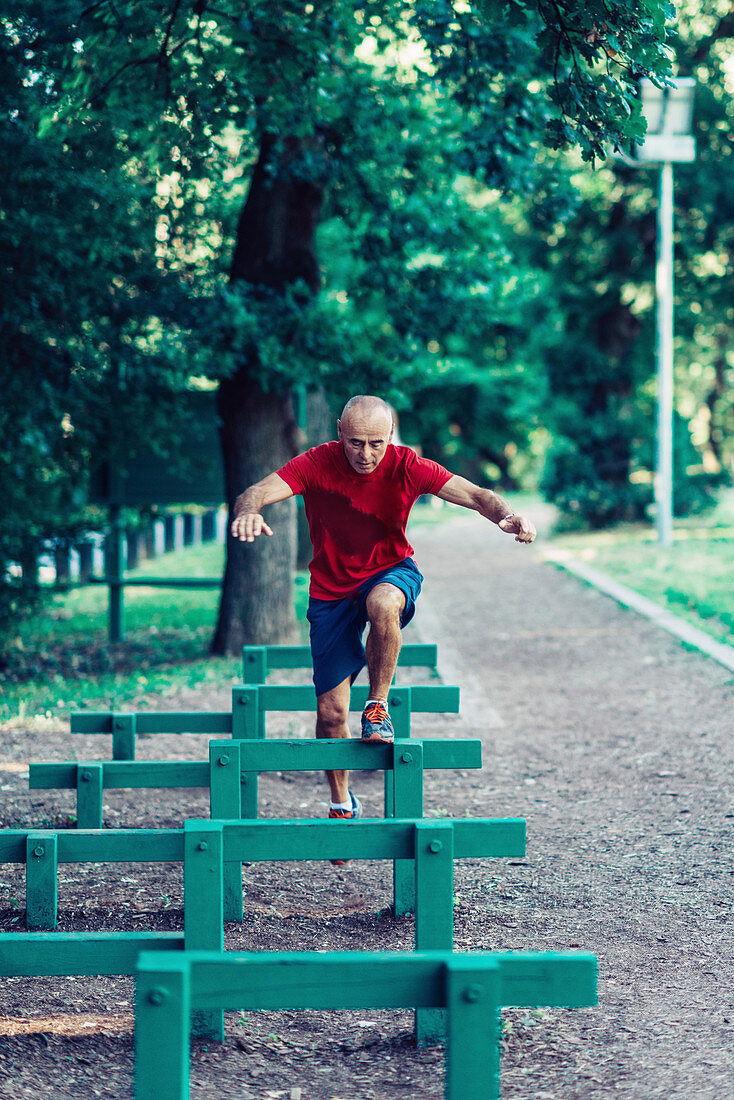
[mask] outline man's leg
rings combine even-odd
[[[401,625],[401,616],[406,604],[406,597],[403,591],[388,581],[376,585],[369,593],[366,600],[366,609],[370,628],[365,647],[370,687],[370,698],[387,701],[388,695],[395,671],[402,642]]]
[[[351,678],[347,678],[335,688],[317,697],[317,713],[316,736],[324,738],[346,738],[350,736],[347,719],[349,710]],[[330,818],[360,818],[362,811],[361,802],[350,793],[348,784],[349,774],[347,770],[327,770],[326,774],[331,794]],[[349,860],[333,859],[332,864],[336,866],[346,866]]]
[[[387,709],[388,694],[396,668],[402,642],[401,627],[401,616],[406,604],[405,592],[387,581],[375,586],[368,594],[365,605],[370,628],[365,647],[370,685],[370,697],[362,717],[362,740],[377,743],[388,743],[393,741],[394,733]]]
[[[351,681],[347,678],[333,689],[317,697],[317,711],[316,734],[317,738],[346,738],[350,736],[348,721]],[[333,804],[347,803],[349,799],[348,783],[349,773],[343,770],[326,771],[331,794],[331,800]]]

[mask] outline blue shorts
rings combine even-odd
[[[401,628],[412,619],[415,612],[415,601],[420,593],[423,577],[412,558],[407,559],[369,578],[360,587],[354,596],[336,600],[310,599],[307,615],[310,626],[310,638],[313,667],[313,679],[317,697],[331,690],[348,678],[353,681],[367,662],[362,637],[367,621],[366,601],[369,593],[377,584],[387,582],[397,587],[405,594],[406,604],[401,617]]]

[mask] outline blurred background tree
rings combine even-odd
[[[114,454],[115,424],[135,424],[140,434],[157,434],[162,448],[175,442],[156,410],[187,371],[171,358],[151,351],[151,329],[162,330],[161,310],[170,316],[166,273],[155,263],[152,182],[125,171],[114,136],[101,120],[86,120],[84,126],[48,127],[46,119],[60,99],[56,76],[69,62],[63,13],[17,5],[12,18],[0,21],[3,64],[0,68],[0,143],[3,149],[2,210],[0,217],[0,557],[0,640],[6,638],[21,616],[36,607],[39,596],[36,562],[43,540],[62,542],[78,535],[89,522],[87,478],[91,463]]]
[[[570,523],[603,526],[621,519],[644,519],[651,503],[654,456],[655,224],[657,172],[609,160],[595,175],[579,170],[572,157],[565,157],[565,171],[572,171],[578,200],[573,216],[545,227],[530,209],[520,231],[526,241],[528,262],[556,272],[553,282],[561,324],[556,339],[546,345],[549,395],[547,425],[552,435],[542,487]],[[718,485],[730,481],[734,470],[732,322],[734,318],[732,227],[734,192],[732,141],[734,73],[731,48],[734,20],[728,0],[717,0],[705,8],[684,0],[679,6],[671,44],[679,76],[693,76],[697,82],[694,126],[697,140],[697,161],[676,167],[676,334],[675,513],[682,516],[711,505]]]

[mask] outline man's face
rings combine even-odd
[[[375,470],[384,457],[393,434],[393,426],[391,417],[383,411],[378,409],[365,413],[355,409],[342,421],[337,422],[339,438],[343,446],[345,455],[350,466],[359,474],[370,474]]]

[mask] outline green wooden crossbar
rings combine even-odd
[[[84,830],[102,828],[102,795],[104,789],[148,787],[209,787],[212,817],[257,817],[258,776],[260,772],[332,769],[382,770],[391,776],[391,784],[385,784],[385,816],[417,817],[423,814],[423,772],[430,768],[481,768],[481,742],[477,740],[452,740],[402,741],[396,746],[366,745],[355,739],[264,740],[212,740],[209,747],[210,762],[169,761],[31,762],[29,772],[30,789],[77,789],[77,825]],[[394,908],[397,916],[411,911],[414,904],[414,870],[409,861],[394,862]],[[235,865],[227,869],[228,919],[241,919],[241,873]]]
[[[277,685],[262,684],[237,686],[233,690],[233,708],[231,712],[72,712],[71,717],[71,734],[111,734],[113,739],[113,759],[134,759],[136,734],[198,734],[254,738],[261,736],[263,731],[261,719],[269,711],[316,711],[316,698],[311,685]],[[391,689],[389,703],[397,737],[410,737],[410,713],[459,713],[459,690],[457,686],[434,685],[418,685],[413,687],[400,686]],[[367,701],[368,687],[352,687],[350,702],[350,711],[361,711]]]
[[[135,1100],[189,1100],[189,1024],[193,1010],[332,1009],[385,1009],[411,1007],[446,1013],[448,1024],[446,1047],[445,1096],[448,1100],[495,1100],[499,1095],[500,1009],[505,1006],[588,1006],[596,1003],[596,960],[592,955],[551,953],[525,954],[454,954],[439,951],[417,954],[393,953],[227,953],[187,951],[177,956],[143,952],[137,967],[135,1003],[136,1021]]]
[[[0,934],[0,976],[27,977],[81,975],[133,975],[140,951],[159,952],[184,951],[184,936],[179,933],[139,932],[89,932],[79,933],[37,932]]]
[[[236,768],[239,759],[240,785],[246,787],[254,773],[340,769],[355,771],[395,770],[395,758],[400,771],[400,757],[414,745],[422,747],[422,770],[449,769],[473,769],[481,767],[481,742],[477,740],[434,739],[400,744],[396,753],[395,746],[363,744],[359,739],[309,739],[260,741],[262,740],[211,740],[209,761],[75,761],[31,762],[29,766],[29,789],[72,789],[78,791],[77,820],[80,828],[102,828],[101,795],[104,789],[164,788],[211,788],[215,801],[228,769]],[[257,799],[243,816],[257,817]],[[90,792],[94,813],[88,813],[84,796]],[[394,816],[394,806],[389,806],[390,816]]]
[[[309,645],[245,645],[242,650],[243,670],[243,680],[245,684],[264,684],[270,672],[285,669],[308,668],[312,666],[311,651]],[[438,660],[437,644],[405,643],[401,648],[398,658],[398,667],[424,667],[436,672]]]
[[[184,829],[45,830],[9,829],[0,831],[0,863],[25,864],[27,877],[26,919],[29,928],[54,928],[57,916],[56,882],[59,863],[178,862],[185,860],[185,834],[202,830],[223,836],[222,863],[341,858],[368,859],[415,859],[414,820],[376,819],[353,821],[312,820],[210,821],[195,819],[185,823]],[[451,828],[454,858],[485,858],[521,856],[525,853],[525,822],[521,819],[449,819],[418,823],[432,829]]]
[[[127,577],[89,576],[87,583],[92,584],[115,585],[119,587],[162,587],[188,589],[211,589],[221,588],[222,577]]]

